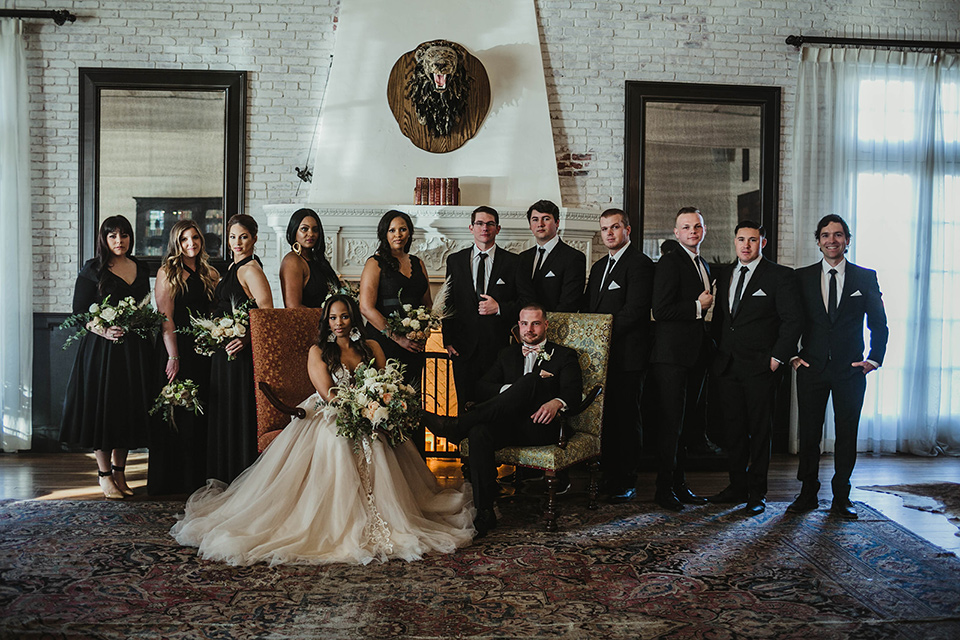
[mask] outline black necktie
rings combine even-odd
[[[837,285],[837,269],[830,269],[828,273],[830,274],[830,278],[828,294],[828,315],[832,323],[836,320],[837,310],[837,300],[838,296]]]
[[[488,254],[480,252],[479,255],[479,261],[476,278],[476,292],[479,299],[485,294],[485,260],[488,256]]]
[[[545,252],[545,249],[542,247],[538,247],[538,254],[535,267],[534,274],[539,273],[542,263]]]
[[[739,278],[736,287],[732,306],[731,315],[735,317],[740,305],[744,282],[746,275],[749,270],[748,266],[741,266]]]
[[[695,260],[697,267],[698,272],[700,275],[701,279],[704,283],[705,291],[710,291],[709,274],[705,261],[698,255]]]
[[[608,263],[604,275],[601,282],[600,291],[601,293],[606,290],[607,280],[614,267],[615,263],[613,256],[609,256]]]

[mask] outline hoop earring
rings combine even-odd
[[[351,331],[349,335],[351,341],[356,342],[360,340],[362,336],[358,328],[354,327]]]
[[[334,333],[330,333],[327,338],[327,342],[331,343],[336,342],[336,336]]]
[[[294,242],[292,246],[291,244],[291,249],[299,256],[301,255],[302,249],[302,248],[299,242]]]

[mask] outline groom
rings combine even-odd
[[[433,433],[457,442],[466,437],[470,440],[470,473],[477,513],[475,524],[478,539],[497,525],[493,507],[498,491],[495,451],[506,446],[544,445],[559,442],[563,412],[580,404],[582,396],[582,376],[577,355],[574,350],[546,340],[547,322],[545,309],[537,303],[529,303],[520,310],[518,323],[522,344],[510,346],[502,350],[492,368],[480,379],[478,397],[488,398],[457,418],[446,418],[426,413],[427,427]]]

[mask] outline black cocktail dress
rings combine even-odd
[[[380,273],[376,304],[377,310],[386,318],[393,312],[402,309],[403,304],[410,304],[415,308],[423,304],[423,298],[429,286],[420,261],[416,256],[410,256],[412,273],[409,278],[390,266],[376,253],[373,257],[380,267]],[[387,359],[397,359],[406,365],[405,381],[419,388],[421,376],[425,361],[423,352],[414,353],[402,348],[393,340],[371,328],[371,337],[377,341],[383,349]]]

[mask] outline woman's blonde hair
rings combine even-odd
[[[163,261],[168,282],[173,290],[175,296],[182,294],[186,289],[189,275],[183,265],[183,253],[180,241],[182,234],[189,229],[195,229],[199,235],[201,249],[196,260],[196,270],[204,286],[204,291],[208,299],[212,300],[217,283],[216,272],[209,263],[209,257],[206,251],[204,236],[199,226],[194,220],[184,219],[175,223],[171,229],[166,252]]]

